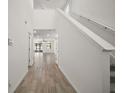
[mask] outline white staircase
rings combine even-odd
[[[110,55],[110,93],[115,93],[115,57],[112,55]]]

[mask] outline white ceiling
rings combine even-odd
[[[65,7],[68,0],[34,0],[33,4],[34,2],[34,8],[37,9],[50,8],[64,8]]]

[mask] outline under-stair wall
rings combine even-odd
[[[109,53],[114,50],[114,47],[109,43],[82,25],[67,14],[66,14],[62,11],[58,9],[56,12],[56,30],[57,30],[59,35],[58,39],[59,47],[59,63],[58,63],[60,68],[63,72],[67,78],[71,83],[73,87],[77,90],[77,93],[110,93],[110,57]]]

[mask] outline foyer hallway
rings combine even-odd
[[[70,84],[63,74],[60,70],[57,64],[56,63],[56,58],[54,53],[35,53],[35,61],[32,67],[29,67],[29,70],[27,74],[22,82],[18,87],[15,92],[16,93],[76,93],[76,92],[72,86]]]

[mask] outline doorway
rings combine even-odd
[[[33,34],[33,46],[34,56],[43,54],[43,55],[47,54],[51,54],[51,53],[55,55],[56,59],[56,63],[58,63],[58,34],[56,30],[54,29],[34,29]]]
[[[32,66],[33,62],[33,37],[32,33],[28,32],[28,67]]]

